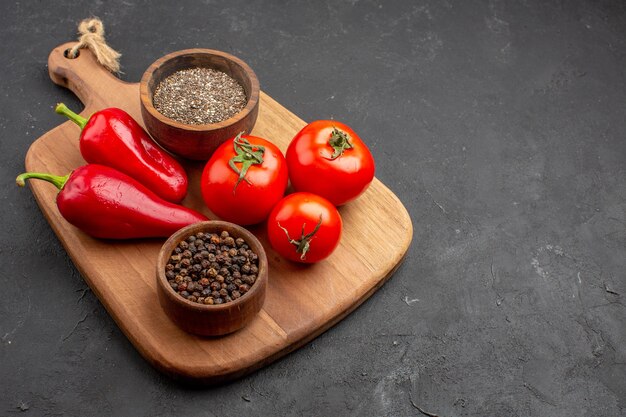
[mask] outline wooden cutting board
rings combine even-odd
[[[270,271],[266,301],[260,313],[246,328],[227,336],[218,338],[202,338],[185,333],[170,321],[160,307],[156,293],[155,261],[163,240],[104,241],[91,238],[69,224],[60,215],[55,205],[56,187],[43,181],[29,181],[30,186],[43,213],[87,283],[129,339],[147,361],[166,374],[207,383],[217,383],[236,378],[261,367],[307,343],[342,319],[376,291],[393,273],[404,258],[412,238],[412,224],[406,209],[394,194],[375,178],[369,189],[357,200],[339,209],[345,224],[340,247],[327,260],[311,266],[298,265],[283,259],[269,248],[263,225],[251,229],[267,249]],[[83,49],[75,60],[64,58],[64,51],[74,44],[68,43],[53,50],[49,58],[49,72],[53,81],[72,90],[86,106],[82,115],[86,117],[105,107],[121,107],[141,123],[138,84],[122,82],[99,65],[89,51]],[[27,154],[25,164],[28,171],[63,175],[84,163],[78,148],[79,128],[69,120],[34,141]],[[269,139],[285,151],[292,138],[306,123],[262,92],[258,119],[252,134]],[[190,181],[189,195],[182,203],[215,218],[204,206],[199,191],[199,179],[203,163],[186,163]]]

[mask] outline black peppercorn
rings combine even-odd
[[[231,237],[228,232],[223,231],[218,234],[198,233],[188,237],[175,247],[165,268],[165,274],[171,288],[184,298],[197,303],[208,305],[227,303],[242,297],[256,280],[258,272],[258,256],[249,247],[244,239]]]

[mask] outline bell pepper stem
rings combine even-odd
[[[19,175],[16,179],[16,184],[21,187],[25,187],[25,180],[33,178],[47,181],[53,184],[60,190],[61,190],[67,181],[70,176],[70,174],[63,176],[59,176],[43,173],[36,173],[24,173]]]
[[[89,120],[77,114],[71,110],[63,103],[58,103],[55,108],[55,113],[65,116],[78,125],[82,130],[85,126],[88,121]]]

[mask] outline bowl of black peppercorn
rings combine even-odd
[[[237,331],[253,320],[262,307],[265,299],[268,277],[268,262],[262,245],[255,236],[246,229],[233,223],[221,221],[207,221],[194,224],[181,229],[171,236],[163,245],[158,255],[156,273],[158,299],[167,316],[181,328],[190,333],[203,336],[221,336]]]

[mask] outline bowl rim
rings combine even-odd
[[[220,220],[209,220],[189,225],[180,229],[168,238],[166,242],[162,245],[157,258],[156,269],[158,285],[165,289],[168,299],[194,310],[204,312],[215,312],[233,309],[251,300],[258,292],[262,291],[268,280],[268,264],[265,251],[260,241],[249,231],[243,227],[233,223]],[[184,237],[190,235],[190,230],[202,227],[202,231],[206,233],[205,229],[212,229],[212,228],[224,230],[224,226],[234,228],[249,245],[252,246],[251,241],[257,248],[252,249],[258,255],[258,267],[257,280],[250,286],[250,290],[237,299],[232,301],[221,304],[213,305],[202,304],[190,301],[181,296],[172,289],[165,275],[165,268],[166,262],[175,246],[174,243],[178,244]],[[172,249],[166,250],[169,246]]]
[[[153,62],[145,71],[139,83],[141,104],[152,117],[173,128],[187,130],[202,132],[216,130],[232,125],[241,120],[246,118],[255,108],[259,102],[260,90],[259,81],[255,73],[249,65],[239,58],[229,53],[217,50],[201,48],[193,48],[189,49],[179,50],[165,55]],[[250,80],[251,86],[250,96],[247,99],[246,106],[236,114],[227,119],[216,123],[204,124],[185,124],[169,118],[160,113],[154,106],[151,99],[151,95],[148,87],[150,79],[153,77],[155,71],[168,61],[187,55],[213,55],[222,57],[233,62],[243,68],[244,72]]]

